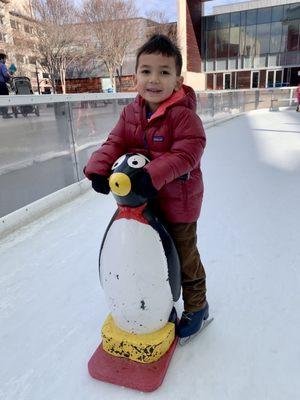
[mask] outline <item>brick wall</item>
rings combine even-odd
[[[132,75],[128,76],[122,76],[121,79],[121,88],[119,79],[116,80],[117,86],[117,91],[120,92],[120,91],[125,92],[133,92],[137,90],[135,90],[134,81],[134,76]]]
[[[97,93],[102,92],[101,78],[97,77],[98,78],[89,78],[67,79],[66,82],[66,89],[67,93]],[[129,76],[122,76],[121,80],[122,84],[120,88],[120,83],[118,77],[116,80],[117,87],[117,91],[128,92],[136,92],[134,85],[133,75]],[[62,93],[60,84],[58,84],[57,89],[57,93]]]
[[[76,79],[67,79],[66,82],[66,92],[69,93],[84,93],[88,92],[93,93],[98,93],[102,91],[101,80],[100,78],[80,78]],[[61,87],[58,83],[57,89],[57,93],[62,93]]]
[[[201,72],[201,57],[200,53],[201,35],[201,22],[202,8],[202,4],[201,0],[186,0],[186,10],[187,42],[187,70],[193,72]]]

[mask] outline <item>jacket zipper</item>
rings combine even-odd
[[[146,134],[147,136],[147,132],[145,131],[144,131],[143,141],[144,145],[144,147],[148,152],[149,149]]]

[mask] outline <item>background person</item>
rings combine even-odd
[[[6,64],[6,55],[2,53],[0,55],[0,95],[9,95],[9,91],[7,85],[7,84],[12,77],[5,64]],[[8,114],[8,109],[7,107],[3,107],[2,106],[1,111],[3,118],[12,118],[12,116]]]

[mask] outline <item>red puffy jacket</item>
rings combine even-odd
[[[146,119],[146,108],[144,99],[138,95],[134,102],[125,107],[117,124],[101,147],[93,153],[85,169],[85,175],[90,179],[90,174],[97,174],[109,176],[111,168],[116,159],[125,153],[140,153],[150,158],[151,162],[145,166],[154,186],[159,192],[156,202],[161,214],[166,221],[180,223],[186,223],[195,222],[199,217],[203,195],[203,187],[202,174],[200,168],[200,161],[206,142],[205,134],[201,120],[196,113],[196,97],[192,88],[183,85],[182,89],[163,102],[149,120]],[[189,178],[185,180],[179,178],[188,173]]]

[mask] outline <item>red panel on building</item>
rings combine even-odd
[[[201,72],[201,56],[200,52],[201,46],[201,21],[203,4],[202,3],[206,0],[186,0],[186,15],[187,37],[187,70],[193,72]]]
[[[237,76],[237,89],[249,89],[250,87],[251,76],[251,72],[249,71],[238,71]]]
[[[209,90],[213,90],[213,84],[214,74],[208,74],[206,75],[207,79],[207,83],[206,83],[208,91]]]

